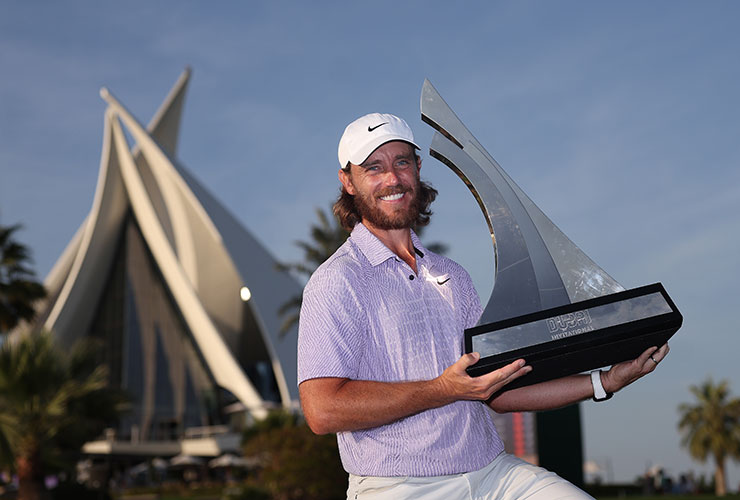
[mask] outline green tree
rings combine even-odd
[[[296,245],[303,251],[303,261],[294,263],[279,263],[277,267],[281,270],[290,272],[307,281],[316,269],[320,265],[332,255],[346,240],[350,233],[345,229],[333,214],[331,208],[327,211],[317,206],[316,211],[318,222],[311,225],[310,230],[311,241],[296,241]],[[280,308],[278,312],[283,319],[280,331],[280,335],[284,335],[298,322],[303,296],[299,294],[288,299]],[[435,242],[425,245],[429,251],[440,254],[446,253],[448,249],[446,244]],[[426,226],[414,228],[417,235],[421,238]]]
[[[0,348],[0,451],[3,461],[14,469],[19,479],[18,500],[37,500],[46,497],[43,481],[45,468],[72,463],[84,442],[96,437],[125,409],[126,399],[122,392],[109,389],[106,367],[98,364],[92,344],[79,344],[69,351],[55,345],[51,334],[45,333],[29,333],[5,342]]]
[[[14,233],[21,228],[20,224],[12,226],[0,226],[0,333],[6,333],[16,327],[21,320],[29,321],[34,317],[35,313],[33,305],[35,301],[46,296],[45,288],[36,281],[34,272],[29,268],[30,256],[27,247],[14,239]]]
[[[271,412],[266,419],[257,422],[244,433],[244,456],[255,456],[260,458],[262,465],[256,475],[257,485],[269,490],[275,500],[340,500],[346,497],[347,476],[341,464],[335,435],[316,436],[298,415],[281,411]]]
[[[727,380],[715,384],[710,378],[698,386],[691,386],[690,390],[696,399],[695,404],[684,403],[679,406],[680,420],[678,426],[683,435],[682,446],[687,447],[692,457],[704,463],[709,455],[715,460],[715,492],[717,496],[724,496],[726,492],[725,463],[727,458],[740,459],[740,398],[731,398]]]
[[[303,251],[303,262],[285,263],[279,263],[277,266],[279,270],[291,272],[301,279],[307,281],[318,266],[331,256],[345,241],[349,235],[348,231],[342,227],[338,220],[332,213],[331,208],[328,212],[318,206],[315,210],[318,221],[310,226],[311,241],[296,241],[296,245]],[[283,320],[281,324],[280,335],[285,335],[298,321],[303,295],[299,294],[289,298],[278,311]]]

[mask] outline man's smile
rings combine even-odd
[[[398,193],[385,196],[381,196],[380,199],[384,201],[395,201],[400,199],[404,196],[404,192],[400,193]]]

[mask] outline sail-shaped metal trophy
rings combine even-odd
[[[430,148],[430,154],[452,169],[468,186],[482,210],[493,240],[494,256],[494,287],[478,326],[465,330],[465,352],[479,352],[482,358],[467,370],[473,377],[500,368],[521,357],[534,368],[530,373],[507,385],[509,389],[603,367],[638,357],[647,347],[663,345],[682,325],[682,316],[660,282],[627,291],[588,257],[561,231],[547,217],[515,183],[473,136],[427,79],[421,94],[421,119],[436,130]]]

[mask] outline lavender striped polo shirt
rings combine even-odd
[[[418,275],[379,240],[363,224],[358,224],[342,247],[315,271],[304,291],[298,342],[298,383],[314,378],[333,377],[389,382],[433,379],[461,357],[464,329],[476,324],[482,311],[478,297],[468,273],[454,261],[427,251],[412,232],[412,240],[417,252]],[[338,434],[339,451],[345,470],[356,475],[389,476],[429,476],[453,474],[477,470],[489,464],[504,448],[495,428],[490,410],[480,401],[459,401],[444,407],[428,410],[376,428]]]

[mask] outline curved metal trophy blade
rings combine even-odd
[[[550,220],[514,182],[475,138],[459,119],[428,80],[424,81],[421,100],[422,119],[436,130],[429,153],[450,167],[467,185],[478,202],[491,232],[494,248],[494,287],[480,321],[486,323],[497,321],[618,292],[625,289],[599,267],[562,232]]]

